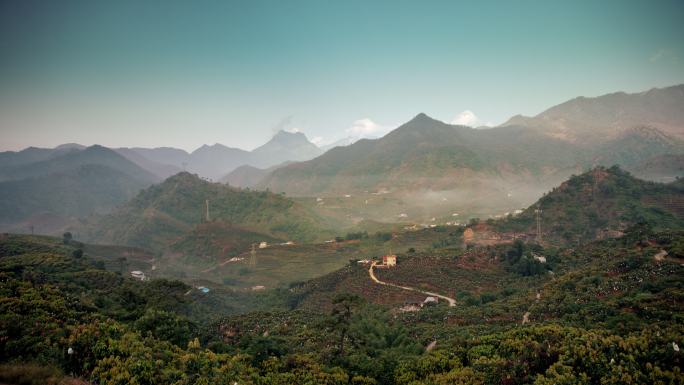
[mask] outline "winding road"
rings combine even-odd
[[[429,296],[437,297],[447,301],[450,307],[454,307],[456,304],[456,300],[452,298],[443,295],[414,288],[405,286],[402,286],[386,282],[381,281],[375,276],[374,272],[374,268],[378,263],[373,261],[368,271],[371,279],[376,283],[383,285],[390,286],[406,290],[411,291],[417,292],[425,294]]]

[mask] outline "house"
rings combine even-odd
[[[259,249],[263,249],[268,247],[268,243],[266,242],[260,242],[259,247],[258,245]]]
[[[427,296],[423,302],[423,303],[425,306],[430,305],[434,305],[438,304],[439,301],[437,297],[429,296],[428,297]]]
[[[396,255],[386,255],[382,257],[383,259],[383,265],[386,266],[390,267],[392,266],[396,266]]]
[[[141,271],[131,271],[131,276],[134,278],[141,280],[141,281],[146,279],[145,274]]]

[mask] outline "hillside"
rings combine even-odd
[[[0,379],[9,384],[17,378],[61,378],[66,374],[102,384],[115,377],[127,382],[171,383],[177,377],[199,379],[206,383],[219,383],[227,377],[244,384],[295,383],[408,385],[418,383],[498,384],[503,376],[517,384],[536,382],[551,384],[570,379],[573,383],[600,383],[627,370],[637,383],[681,381],[681,358],[677,351],[684,332],[681,326],[683,236],[680,232],[630,232],[622,239],[596,242],[572,249],[545,248],[521,243],[463,250],[439,247],[399,255],[398,266],[377,272],[383,280],[444,292],[457,298],[457,306],[433,305],[417,306],[425,297],[375,284],[369,279],[367,268],[353,261],[347,267],[318,279],[291,286],[290,290],[238,292],[213,284],[208,292],[177,281],[158,279],[139,281],[105,269],[99,251],[109,256],[133,249],[100,249],[47,237],[0,235],[0,330],[7,343],[0,345],[0,359],[12,365],[0,364]],[[532,255],[545,256],[546,263],[532,262]]]
[[[81,150],[55,150],[59,154],[36,162],[22,162],[11,167],[4,167],[0,172],[5,179],[0,184],[0,225],[6,230],[21,227],[20,231],[28,231],[28,226],[32,226],[36,231],[57,231],[72,219],[98,213],[105,213],[134,196],[143,188],[148,186],[158,179],[153,175],[111,150],[98,146],[94,146]],[[46,226],[43,219],[48,217],[53,224]]]
[[[591,98],[579,97],[550,108],[534,117],[515,116],[500,126],[509,126],[514,125],[534,128],[550,136],[565,140],[587,144],[614,138],[627,129],[643,126],[656,128],[669,135],[684,139],[684,84],[660,89],[656,88],[643,92],[631,94],[619,92]]]
[[[605,168],[599,167],[580,175],[573,177],[548,193],[518,216],[494,223],[500,232],[515,232],[536,236],[536,208],[543,210],[540,216],[543,238],[549,242],[571,243],[618,235],[633,225],[643,223],[657,229],[676,229],[684,226],[684,191],[680,184],[664,184],[644,181],[633,177],[628,173],[617,167]]]
[[[684,177],[684,154],[676,155],[666,154],[668,155],[659,155],[642,161],[628,168],[631,173],[640,178],[663,182],[670,182],[678,178]]]
[[[288,161],[268,168],[263,169],[248,165],[244,165],[237,168],[228,174],[221,178],[220,182],[228,184],[235,187],[246,188],[252,188],[259,184],[263,179],[276,169],[280,168],[292,163]]]
[[[144,190],[133,199],[110,214],[98,219],[92,229],[85,229],[83,233],[86,239],[104,243],[124,244],[158,249],[167,247],[193,231],[195,227],[207,221],[206,214],[206,201],[209,200],[209,221],[223,223],[227,226],[236,226],[243,229],[282,239],[309,240],[315,238],[320,231],[318,219],[289,199],[271,193],[241,190],[203,180],[197,176],[184,172],[169,178],[162,183]]]

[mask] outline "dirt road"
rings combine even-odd
[[[382,285],[390,286],[406,290],[411,291],[422,293],[426,295],[435,297],[440,298],[448,302],[450,307],[456,306],[456,300],[452,298],[439,294],[422,290],[415,288],[404,286],[402,286],[386,282],[381,281],[375,276],[374,272],[374,268],[378,262],[373,262],[368,270],[370,278],[375,282]]]

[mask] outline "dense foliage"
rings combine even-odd
[[[86,253],[66,233],[63,239],[5,235],[0,240],[0,360],[14,369],[2,370],[0,380],[12,383],[58,383],[64,374],[101,384],[418,384],[607,384],[684,383],[679,345],[683,345],[684,275],[678,257],[684,237],[681,232],[655,232],[646,226],[631,229],[624,238],[592,243],[580,249],[550,249],[532,244],[518,243],[458,252],[448,249],[431,257],[419,251],[401,256],[397,269],[383,272],[384,279],[407,279],[413,285],[430,282],[438,290],[459,296],[458,307],[437,306],[403,314],[393,307],[375,305],[379,297],[345,293],[344,278],[367,274],[354,264],[327,278],[327,285],[315,285],[317,293],[304,289],[308,284],[275,294],[291,309],[214,318],[194,291],[183,283],[164,280],[136,281],[111,272]],[[547,257],[542,271],[530,276],[520,265],[530,254]],[[529,323],[521,326],[519,317],[507,317],[527,310]],[[314,309],[306,305],[310,300],[329,302]],[[667,257],[658,261],[652,256],[660,250],[668,251]],[[443,268],[420,269],[416,266],[439,266]],[[326,301],[319,295],[327,291],[330,295]],[[484,273],[473,276],[475,266]]]

